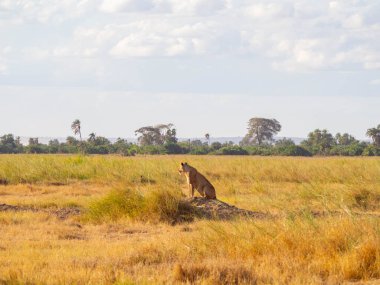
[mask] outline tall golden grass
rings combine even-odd
[[[182,283],[213,284],[340,284],[345,282],[372,281],[380,279],[380,158],[309,158],[178,156],[154,156],[126,158],[114,156],[0,155],[0,179],[10,183],[0,187],[0,203],[32,207],[43,211],[0,212],[0,284],[175,284]],[[259,220],[253,219],[236,219],[228,221],[197,219],[193,222],[171,225],[170,220],[179,212],[182,193],[187,193],[185,179],[178,175],[177,169],[180,161],[187,161],[208,177],[215,186],[219,199],[239,207],[270,214],[271,218]],[[85,214],[62,220],[49,213],[49,209],[80,206]]]

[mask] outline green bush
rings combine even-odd
[[[140,146],[139,151],[139,153],[144,154],[165,154],[166,152],[166,151],[163,145],[147,145],[145,146]]]
[[[368,145],[363,151],[362,155],[367,156],[380,156],[380,147],[378,147],[374,145],[370,144],[372,145]]]
[[[190,154],[197,155],[204,155],[209,153],[209,149],[208,146],[207,146],[201,145],[203,146],[198,146],[192,147],[191,152],[190,150]]]
[[[300,146],[294,145],[290,145],[286,146],[275,146],[273,149],[273,153],[277,155],[286,156],[310,156],[312,155],[309,151],[304,148]]]
[[[356,144],[346,145],[339,145],[333,146],[329,153],[330,155],[349,156],[357,156],[362,155],[363,152],[366,146],[364,144],[360,143],[354,143]]]
[[[164,145],[165,148],[165,152],[168,154],[180,154],[185,153],[185,151],[179,144],[170,142]]]
[[[223,147],[216,151],[215,153],[219,155],[248,155],[248,151],[243,148],[239,146],[226,146],[228,147]]]
[[[266,156],[273,155],[273,147],[270,145],[266,145],[262,146],[248,146],[244,148],[248,153],[250,155],[261,155]]]

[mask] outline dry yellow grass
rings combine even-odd
[[[8,185],[0,187],[0,203],[30,207],[41,211],[0,212],[0,284],[162,284],[167,283],[230,284],[340,284],[346,282],[380,280],[380,158],[309,158],[182,156],[152,156],[127,158],[107,156],[82,157],[72,156],[5,155],[0,157],[0,179],[9,181]],[[178,175],[177,168],[180,161],[187,161],[207,176],[216,187],[218,198],[242,208],[271,214],[274,218],[261,220],[239,219],[228,221],[197,220],[188,224],[171,225],[154,220],[144,221],[127,218],[94,222],[81,216],[73,216],[61,221],[49,210],[76,206],[86,209],[114,189],[129,189],[143,194],[158,191],[186,191],[185,179]]]

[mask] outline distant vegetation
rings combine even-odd
[[[280,124],[276,119],[256,118],[251,118],[248,123],[248,132],[238,146],[232,142],[224,143],[216,142],[210,143],[210,133],[205,134],[205,140],[191,140],[179,142],[176,136],[177,132],[173,124],[162,124],[142,127],[135,131],[139,143],[132,143],[120,137],[113,143],[107,138],[91,133],[87,139],[82,139],[81,122],[77,119],[70,125],[75,136],[70,136],[62,143],[55,139],[46,144],[41,144],[37,138],[30,138],[27,147],[20,143],[20,137],[16,137],[12,134],[3,135],[0,139],[0,153],[39,153],[64,154],[73,153],[96,154],[117,154],[127,156],[132,156],[138,154],[187,154],[202,155],[206,154],[221,155],[258,155],[269,156],[273,155],[286,156],[312,156],[316,155],[323,156],[380,156],[380,125],[367,130],[366,135],[372,139],[372,143],[357,140],[351,135],[346,133],[333,135],[326,130],[317,129],[309,133],[307,139],[297,145],[290,139],[283,139],[275,141],[274,136],[282,129]]]

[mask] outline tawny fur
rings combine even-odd
[[[199,192],[202,197],[206,197],[208,199],[216,199],[216,194],[214,186],[200,173],[196,169],[185,162],[186,163],[181,163],[181,165],[179,171],[180,174],[185,174],[187,181],[191,197],[194,197],[194,191],[195,189]]]

